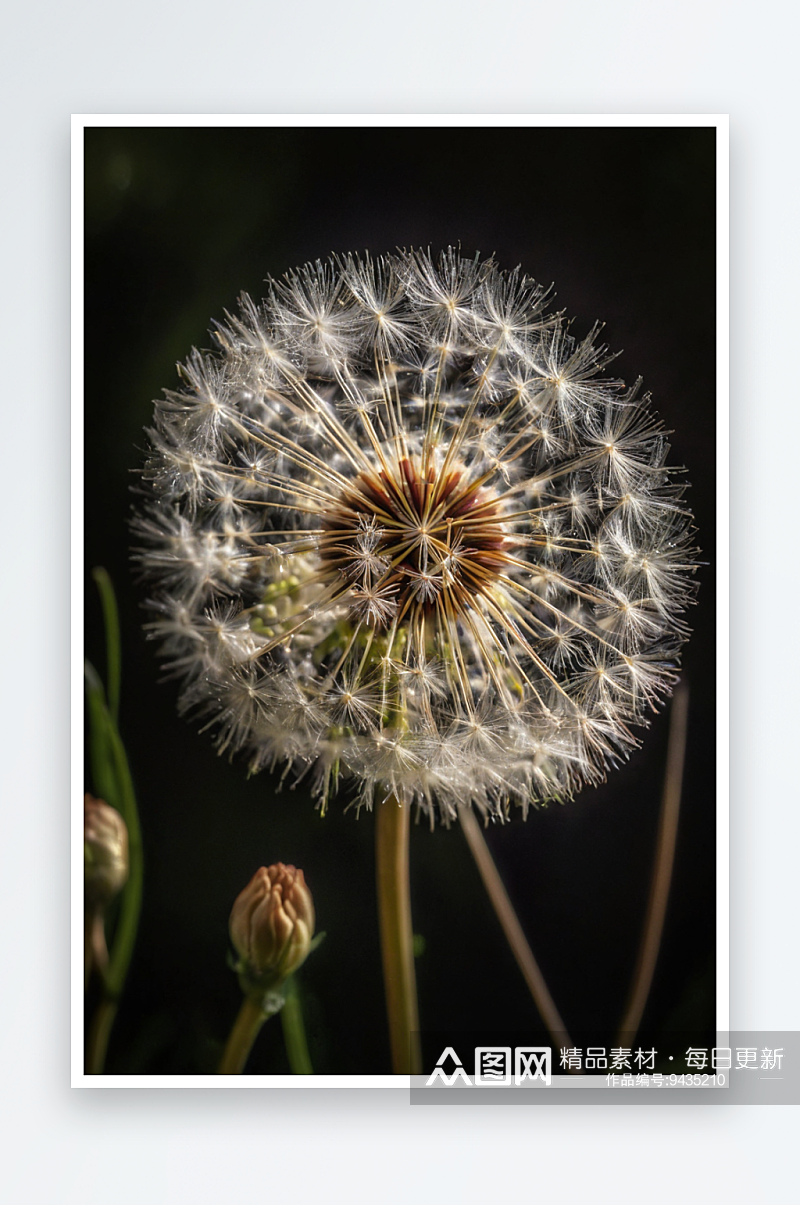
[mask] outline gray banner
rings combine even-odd
[[[443,1049],[434,1067],[424,1075],[411,1077],[411,1105],[611,1105],[675,1106],[778,1105],[800,1104],[800,1034],[796,1031],[733,1031],[718,1034],[715,1047],[686,1045],[685,1041],[657,1050],[651,1046],[564,1048],[549,1046],[471,1046],[455,1037],[452,1044]]]

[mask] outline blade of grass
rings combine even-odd
[[[86,661],[85,676],[89,731],[88,743],[94,791],[122,815],[128,830],[129,877],[116,903],[117,914],[107,966],[99,968],[102,984],[102,996],[89,1029],[86,1052],[86,1070],[92,1074],[102,1074],[108,1042],[134,949],[141,908],[143,876],[143,852],[137,803],[128,761],[117,723],[121,675],[121,650],[118,612],[112,583],[105,569],[97,568],[93,574],[101,596],[106,634],[108,681],[107,694],[94,667]]]
[[[128,832],[129,878],[119,897],[119,910],[107,966],[102,973],[103,992],[90,1026],[86,1046],[86,1069],[88,1074],[102,1074],[109,1040],[124,986],[135,943],[141,907],[143,875],[143,861],[141,833],[134,790],[124,747],[118,731],[103,701],[95,691],[95,708],[107,742],[112,779],[106,801],[116,807],[125,820]]]

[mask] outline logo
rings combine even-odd
[[[474,1080],[475,1086],[494,1086],[511,1085],[511,1051],[510,1047],[496,1048],[476,1047],[475,1052],[475,1075]]]
[[[510,1086],[512,1082],[512,1052],[510,1047],[475,1047],[474,1087]],[[545,1086],[551,1086],[552,1068],[551,1049],[547,1047],[524,1046],[514,1048],[513,1067],[513,1083],[518,1087],[527,1082],[542,1081]],[[440,1056],[434,1070],[426,1082],[426,1087],[430,1086],[437,1080],[441,1080],[448,1088],[458,1080],[467,1086],[473,1086],[458,1055],[452,1047],[447,1047]],[[445,1069],[450,1062],[452,1070],[449,1074]]]
[[[426,1082],[426,1087],[430,1086],[437,1078],[441,1079],[447,1087],[451,1086],[458,1077],[468,1086],[472,1086],[461,1062],[452,1047],[447,1047],[440,1057],[432,1074]],[[452,1060],[455,1068],[449,1076],[445,1073],[444,1068],[448,1058]]]
[[[527,1080],[535,1081],[540,1078],[547,1086],[551,1086],[551,1052],[549,1047],[534,1047],[515,1047],[515,1083],[517,1087]]]

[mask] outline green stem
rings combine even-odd
[[[110,577],[103,567],[95,567],[92,575],[100,595],[104,619],[107,661],[106,671],[108,707],[112,719],[116,725],[118,721],[121,675],[121,651],[119,617],[115,596]]]
[[[413,936],[410,901],[409,860],[410,808],[402,806],[393,796],[376,807],[376,861],[378,904],[383,966],[393,1068],[394,1074],[420,1074],[422,1067],[413,949]]]
[[[85,1062],[86,1074],[95,1075],[103,1074],[109,1038],[118,1008],[117,1002],[106,995],[100,1001],[93,1016],[86,1043]]]
[[[285,985],[285,1003],[280,1015],[281,1019],[285,1046],[292,1073],[296,1075],[312,1075],[313,1071],[307,1044],[299,995],[295,981],[290,978]]]
[[[95,796],[116,807],[116,782],[109,745],[108,734],[111,723],[105,697],[105,691],[94,667],[87,661],[85,665],[85,674],[90,762],[92,787]]]
[[[84,918],[84,992],[87,992],[91,976],[93,967],[94,947],[93,949],[94,926],[94,911],[85,909]]]
[[[143,856],[141,830],[133,785],[123,744],[115,725],[111,723],[109,727],[109,737],[113,763],[119,790],[118,806],[128,829],[129,877],[121,896],[119,917],[116,925],[106,978],[106,982],[110,993],[117,997],[121,996],[135,943],[141,909],[143,878]]]
[[[85,936],[90,951],[86,956],[86,988],[93,973],[101,986],[101,995],[90,1024],[85,1051],[85,1074],[103,1074],[109,1040],[118,1007],[118,997],[110,992],[107,979],[108,953],[106,942],[104,914],[100,908],[86,913]]]
[[[239,1013],[229,1036],[218,1070],[218,1074],[236,1075],[242,1073],[257,1035],[267,1018],[267,1014],[249,997],[245,996]]]

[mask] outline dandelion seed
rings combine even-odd
[[[694,596],[695,549],[684,484],[669,480],[665,434],[646,397],[603,375],[610,358],[594,330],[579,342],[560,314],[547,314],[545,292],[529,278],[450,249],[437,259],[418,251],[374,258],[351,255],[289,273],[258,306],[246,296],[217,329],[218,352],[192,353],[182,372],[182,388],[157,403],[145,476],[151,499],[135,523],[141,565],[153,585],[151,635],[160,641],[169,669],[186,679],[181,703],[216,725],[220,750],[246,750],[253,770],[283,762],[308,775],[324,804],[338,783],[352,780],[361,802],[388,795],[449,819],[464,805],[505,817],[508,807],[567,797],[630,755],[639,726],[676,681],[677,657],[689,631],[681,615]]]
[[[350,595],[352,612],[356,616],[367,623],[380,627],[386,627],[393,616],[397,613],[398,603],[396,598],[397,586],[389,584],[378,587],[369,585],[353,588]]]

